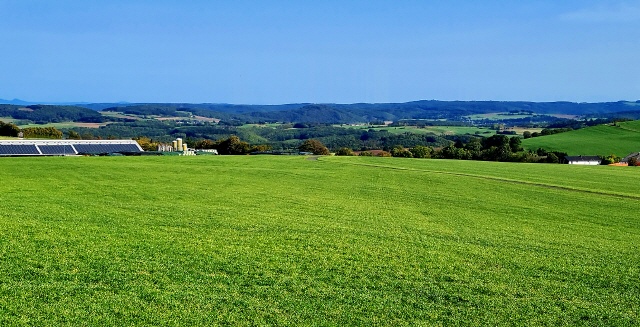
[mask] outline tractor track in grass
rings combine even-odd
[[[364,166],[389,169],[394,170],[400,170],[421,172],[438,174],[458,176],[475,178],[479,179],[490,180],[508,183],[541,187],[552,189],[576,192],[588,194],[593,194],[618,198],[627,199],[640,200],[640,195],[636,195],[610,192],[605,192],[582,188],[562,186],[560,185],[549,184],[538,182],[533,182],[514,179],[505,178],[494,176],[470,174],[471,173],[454,172],[426,169],[420,169],[404,167],[399,167],[376,164],[358,163],[354,163],[344,162],[347,164],[359,166]],[[328,161],[322,160],[318,160],[326,163]]]

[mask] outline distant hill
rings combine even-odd
[[[117,111],[134,114],[149,115],[165,114],[179,116],[187,112],[202,116],[251,122],[264,121],[332,123],[346,123],[367,122],[379,120],[422,119],[439,119],[460,120],[463,116],[500,112],[529,112],[538,114],[591,115],[598,115],[615,116],[619,112],[628,112],[640,108],[640,101],[634,102],[626,101],[603,103],[541,102],[467,101],[448,101],[422,100],[405,103],[390,103],[322,104],[248,105],[214,104],[129,104],[125,106],[114,105],[103,110],[110,111]]]
[[[392,121],[416,119],[442,119],[460,121],[466,116],[502,112],[524,112],[542,115],[555,114],[592,117],[636,117],[640,112],[640,101],[632,102],[625,101],[601,103],[488,101],[447,101],[425,100],[402,103],[313,104],[309,103],[272,105],[197,104],[183,103],[78,103],[74,104],[38,105],[20,100],[0,100],[6,103],[12,102],[17,103],[1,105],[5,110],[0,116],[25,119],[25,113],[13,110],[10,106],[38,107],[41,113],[55,111],[55,116],[40,115],[48,119],[59,120],[63,118],[76,117],[81,111],[82,121],[98,119],[85,110],[123,112],[128,114],[143,115],[178,116],[195,115],[241,122],[272,122],[337,123],[356,123],[378,121]]]
[[[329,105],[308,104],[296,109],[256,113],[249,113],[248,115],[255,119],[264,120],[271,120],[289,122],[314,123],[341,123],[360,122],[364,121],[363,116],[348,109],[337,108]]]
[[[25,101],[18,99],[8,100],[4,99],[0,99],[0,104],[4,104],[21,105],[25,105],[36,104],[34,103],[33,103]]]
[[[85,108],[73,106],[30,105],[26,106],[18,105],[0,104],[0,117],[10,117],[16,119],[30,120],[37,123],[63,122],[70,121],[94,123],[104,122],[104,117],[98,112]]]
[[[617,123],[615,125],[600,125],[562,133],[527,139],[523,140],[522,144],[525,149],[535,150],[541,148],[551,151],[559,151],[568,153],[570,155],[607,155],[614,154],[622,157],[632,152],[636,152],[640,151],[640,120]]]

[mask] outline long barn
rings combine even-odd
[[[85,155],[91,155],[121,153],[138,153],[144,151],[137,142],[133,140],[29,140],[21,139],[19,140],[0,140],[0,156],[62,156]]]

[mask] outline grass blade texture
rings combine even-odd
[[[632,167],[598,167],[388,158],[325,157],[314,161],[301,157],[255,156],[208,156],[204,157],[117,157],[1,158],[0,163],[0,325],[530,325],[638,325],[640,296],[640,240],[638,171]]]

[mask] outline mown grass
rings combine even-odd
[[[625,156],[630,153],[640,151],[640,121],[630,121],[615,124],[617,126],[605,125],[600,125],[563,133],[527,139],[522,142],[523,148],[534,150],[542,148],[552,151],[560,151],[568,153],[570,155],[609,155],[614,154],[618,156]]]
[[[589,167],[389,158],[327,157],[314,162],[300,157],[218,157],[3,158],[0,163],[0,325],[621,325],[639,325],[640,225],[635,214],[640,207],[634,192],[636,174],[633,168]]]

